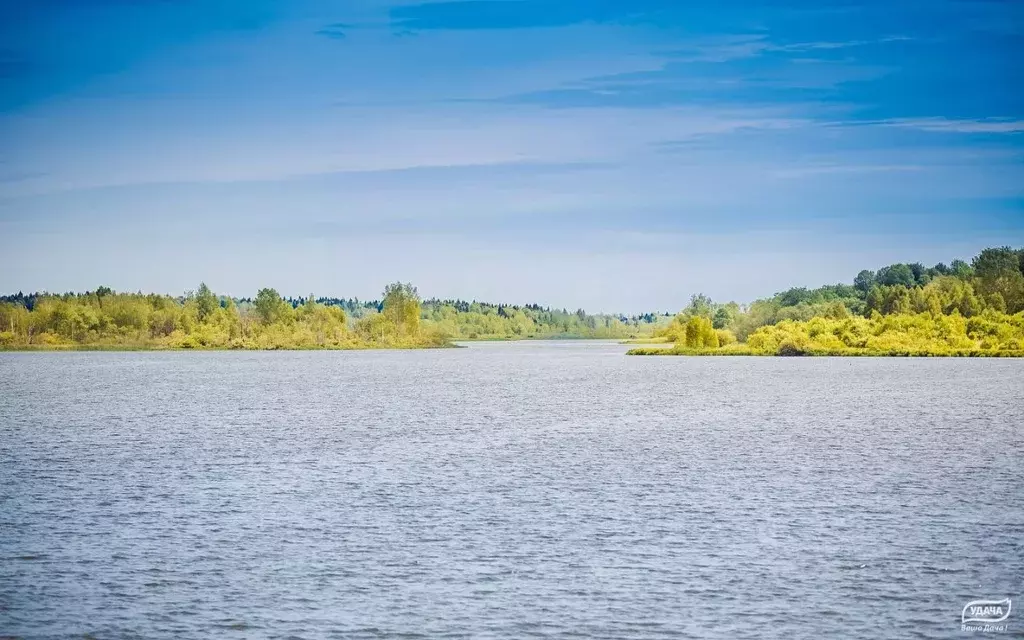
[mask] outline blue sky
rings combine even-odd
[[[0,290],[85,290],[104,284],[119,289],[180,293],[204,280],[218,292],[244,296],[270,285],[284,293],[376,297],[387,281],[412,280],[423,294],[625,312],[678,309],[698,290],[722,300],[750,301],[790,286],[850,281],[857,271],[897,261],[947,262],[991,245],[1024,244],[1024,3],[977,0],[838,1],[476,0],[425,3],[404,1],[47,0],[31,3],[0,0],[0,236],[4,253]]]

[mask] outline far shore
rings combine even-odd
[[[901,349],[881,350],[859,349],[817,349],[768,352],[760,351],[739,345],[735,348],[701,349],[682,348],[666,345],[662,347],[635,348],[628,351],[626,355],[645,356],[735,356],[758,357],[925,357],[929,358],[944,357],[967,358],[1024,358],[1024,350],[986,350],[982,349],[936,350],[913,350]]]
[[[255,347],[206,346],[184,347],[157,345],[22,345],[9,347],[0,347],[0,353],[85,352],[93,351],[114,352],[249,352],[272,351],[392,351],[464,348],[460,345],[449,343],[448,344],[413,346],[380,346],[374,345],[338,346]]]

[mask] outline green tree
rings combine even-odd
[[[886,296],[882,311],[884,315],[907,313],[911,310],[912,303],[909,289],[905,287],[895,286],[890,288]]]
[[[951,275],[961,279],[968,279],[973,276],[973,270],[971,266],[963,260],[955,259],[950,264],[949,271]]]
[[[830,303],[825,314],[825,317],[836,319],[843,319],[851,317],[851,315],[846,305],[839,301]]]
[[[283,301],[279,293],[274,288],[263,288],[258,293],[254,303],[254,307],[258,316],[263,324],[267,325],[272,323],[279,319],[282,314],[282,309]]]
[[[983,280],[995,280],[1016,274],[1020,274],[1020,259],[1016,251],[1007,246],[996,248],[987,248],[983,250],[973,259],[972,264],[975,276]]]
[[[922,286],[926,284],[930,281],[931,277],[928,273],[928,271],[921,262],[916,262],[908,265],[913,275],[916,284]]]
[[[228,334],[230,339],[236,339],[241,337],[242,326],[241,319],[236,302],[232,299],[227,297],[224,309],[224,317],[228,327]]]
[[[1024,309],[1024,273],[1021,272],[1018,252],[1008,247],[984,249],[972,262],[976,283],[976,291],[987,299],[998,293],[1004,301],[1006,310],[1013,314]]]
[[[854,287],[865,297],[875,283],[875,272],[868,270],[861,270],[854,279]]]
[[[685,330],[685,343],[687,347],[694,348],[718,348],[719,344],[719,339],[710,320],[703,316],[693,316],[687,322]]]
[[[683,313],[689,316],[701,316],[709,319],[713,318],[714,306],[712,299],[708,296],[702,293],[691,295],[690,304],[684,309]]]
[[[412,335],[418,333],[421,307],[419,294],[414,286],[410,283],[396,282],[385,287],[382,308],[383,315],[395,328],[397,332]]]
[[[865,308],[865,316],[870,317],[872,310],[881,313],[885,302],[885,296],[881,287],[877,285],[873,285],[867,294]]]
[[[195,295],[195,299],[200,322],[206,322],[216,311],[219,307],[219,303],[216,296],[205,283],[201,283]]]
[[[990,293],[986,300],[986,306],[991,309],[1004,313],[1007,311],[1005,300],[999,292]]]
[[[723,329],[729,326],[732,321],[732,316],[728,308],[724,306],[719,306],[715,312],[712,322],[714,329]]]
[[[911,287],[915,285],[917,281],[910,266],[902,263],[898,263],[883,268],[879,270],[876,278],[879,284],[891,286],[898,285],[906,287]]]

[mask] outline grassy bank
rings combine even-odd
[[[632,345],[650,345],[654,344],[661,345],[671,345],[672,343],[667,337],[663,336],[653,337],[638,338],[622,340],[619,344]]]

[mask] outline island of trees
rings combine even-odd
[[[734,303],[718,304],[699,294],[666,326],[655,331],[654,341],[672,345],[632,349],[634,355],[845,355],[936,356],[1024,356],[1024,249],[986,248],[969,263],[959,260],[926,268],[921,263],[888,265],[876,271],[862,270],[850,284],[827,285],[816,289],[794,288],[743,307]]]
[[[654,344],[629,351],[633,354],[714,355],[1024,355],[1024,249],[986,248],[969,263],[956,259],[948,265],[893,264],[874,271],[862,270],[850,284],[825,285],[816,289],[793,288],[750,304],[717,303],[701,293],[693,296],[688,306],[677,314],[649,313],[627,317],[529,305],[511,305],[436,299],[422,300],[412,284],[398,283],[387,286],[380,301],[319,297],[284,298],[270,287],[260,290],[254,298],[235,298],[214,293],[205,283],[181,296],[116,292],[104,286],[84,293],[12,295],[0,297],[0,349],[337,349],[442,347],[458,340],[549,338],[597,338],[630,339]]]

